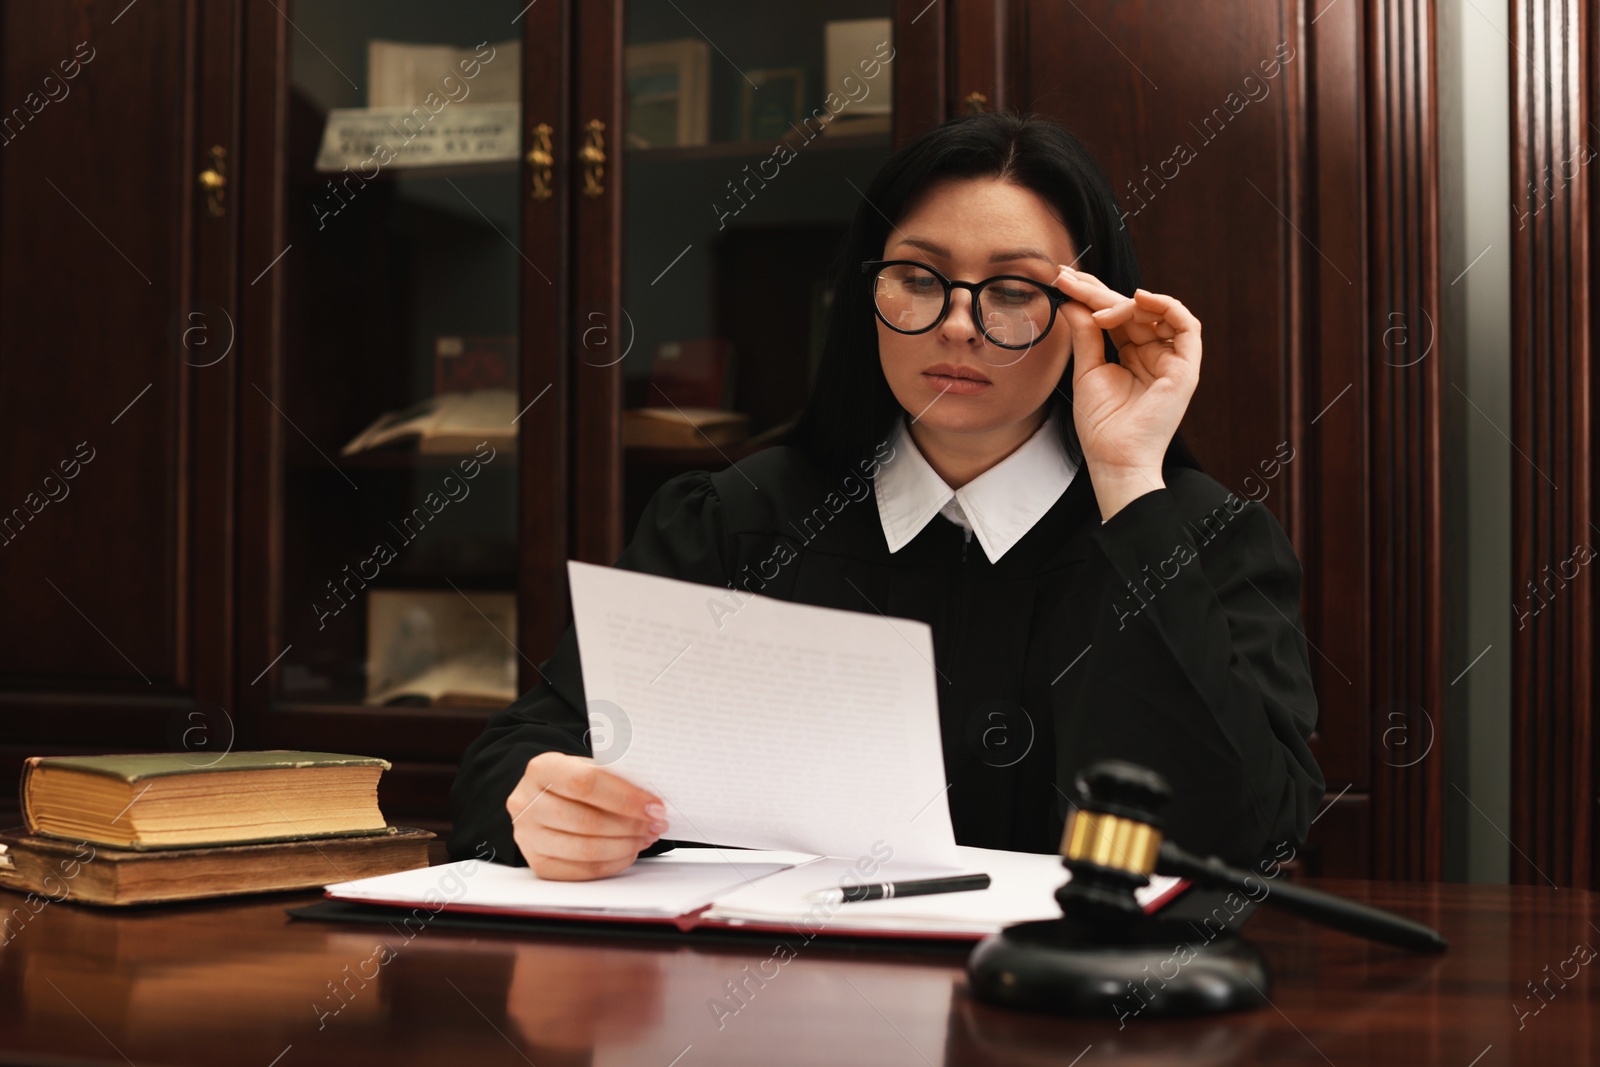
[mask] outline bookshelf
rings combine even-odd
[[[764,447],[773,429],[797,412],[814,356],[818,292],[862,188],[894,145],[888,118],[806,123],[810,109],[825,108],[828,22],[891,16],[891,3],[796,6],[752,20],[734,3],[700,3],[686,14],[698,24],[725,26],[717,45],[731,57],[699,61],[698,84],[678,83],[679,107],[705,110],[677,124],[704,142],[639,145],[646,125],[640,69],[625,58],[694,53],[682,15],[638,0],[617,5],[625,56],[622,68],[551,64],[561,39],[583,39],[606,15],[586,6],[563,18],[535,6],[509,31],[523,4],[484,0],[449,6],[361,1],[295,7],[298,28],[269,49],[285,72],[268,109],[283,116],[281,138],[252,130],[260,152],[279,161],[275,196],[257,186],[246,209],[277,219],[257,240],[293,248],[250,296],[274,325],[250,346],[251,397],[273,417],[246,430],[247,551],[270,562],[244,583],[244,646],[271,669],[244,691],[245,714],[259,743],[372,750],[397,761],[385,788],[438,816],[455,756],[487,714],[481,707],[368,705],[374,658],[372,598],[414,597],[416,645],[445,640],[421,607],[441,592],[471,603],[511,594],[517,609],[500,642],[526,689],[569,619],[564,561],[588,556],[581,530],[607,527],[611,563],[653,490],[680,471],[717,468]],[[370,142],[328,140],[334,116],[356,131],[372,128],[369,93],[444,82],[427,72],[428,52],[454,60],[493,41],[497,62],[521,62],[518,156],[407,167],[403,154],[382,167]],[[341,449],[379,417],[428,400],[438,385],[441,338],[508,338],[517,433],[468,482],[456,456],[427,455],[401,444],[341,455]],[[734,368],[716,405],[750,415],[750,438],[724,447],[622,448],[617,423],[624,408],[648,404],[662,352],[717,339],[731,345]],[[584,102],[598,90],[607,97],[601,196],[585,195]],[[764,112],[768,129],[745,137],[746,74],[754,72],[769,95],[792,94],[793,122],[771,134],[781,107]],[[711,204],[733,179],[781,153],[789,158],[756,200],[719,214]],[[584,343],[597,307],[628,331],[621,360],[597,359]],[[533,128],[543,122],[555,164],[536,176]],[[585,397],[595,388],[609,393],[606,420],[584,417]],[[772,319],[749,315],[755,296],[777,289]],[[893,66],[881,67],[873,104],[889,99]],[[612,473],[597,483],[581,469],[601,456]]]

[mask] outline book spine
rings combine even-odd
[[[32,773],[42,757],[32,756],[25,759],[23,765],[19,785],[19,801],[25,825],[29,832],[37,832],[37,826],[31,810],[31,783]]]

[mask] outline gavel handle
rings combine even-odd
[[[1447,940],[1431,928],[1387,911],[1293,884],[1274,882],[1231,867],[1214,857],[1202,859],[1185,852],[1170,842],[1162,843],[1156,868],[1158,874],[1180,877],[1195,883],[1230,888],[1255,901],[1263,888],[1268,890],[1261,902],[1273,904],[1302,917],[1352,934],[1418,952],[1441,952],[1449,946]]]

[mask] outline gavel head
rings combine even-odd
[[[1164,824],[1159,815],[1172,793],[1161,774],[1121,760],[1103,760],[1079,773],[1075,783],[1078,799],[1068,812],[1060,849],[1064,865],[1072,874],[1071,880],[1056,891],[1055,897],[1067,918],[1080,918],[1101,926],[1139,919],[1143,914],[1133,891],[1148,884],[1148,875],[1154,871],[1163,840]]]

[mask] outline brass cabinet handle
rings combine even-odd
[[[587,142],[578,154],[584,166],[584,195],[593,198],[601,196],[604,191],[604,167],[606,158],[603,132],[605,128],[604,123],[598,120],[591,120],[586,126],[588,137]]]
[[[223,146],[215,145],[209,150],[210,166],[198,174],[198,184],[206,191],[207,211],[213,217],[220,217],[224,214],[225,194],[227,183],[225,161],[227,152]]]
[[[988,102],[987,96],[981,92],[973,91],[965,98],[968,113],[979,113],[985,110],[985,106]]]
[[[528,153],[526,158],[532,169],[532,199],[539,201],[550,199],[553,195],[553,181],[554,157],[552,137],[553,129],[548,123],[540,123],[534,127],[534,146]]]

